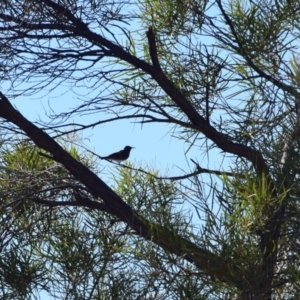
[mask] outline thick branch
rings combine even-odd
[[[50,153],[56,161],[60,163],[80,182],[88,188],[95,198],[100,198],[103,202],[107,211],[126,223],[141,236],[146,239],[157,244],[166,251],[185,258],[188,261],[195,264],[198,268],[203,270],[209,275],[223,282],[234,284],[238,285],[239,278],[234,276],[235,272],[235,266],[209,251],[198,247],[193,243],[181,237],[175,231],[171,231],[159,225],[151,223],[140,216],[100,179],[84,165],[77,161],[47,134],[26,119],[16,110],[12,106],[4,95],[0,92],[0,117],[16,125],[24,131],[37,146]],[[82,201],[82,206],[91,207],[95,209],[103,210],[103,204],[95,201]]]
[[[158,58],[157,51],[155,36],[153,30],[151,26],[147,32],[148,43],[149,43],[150,56],[154,67],[160,70],[162,70],[161,69]]]

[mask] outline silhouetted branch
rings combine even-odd
[[[155,37],[152,26],[150,26],[148,32],[147,30],[147,35],[149,46],[150,56],[154,67],[158,69],[158,70],[162,70],[161,69],[159,62],[157,53],[157,49]]]

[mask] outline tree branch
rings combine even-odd
[[[156,43],[155,37],[152,26],[150,26],[148,32],[147,30],[147,35],[149,46],[150,55],[154,68],[161,70],[160,64],[158,59]]]

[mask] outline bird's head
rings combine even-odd
[[[129,151],[135,147],[127,146],[123,149],[126,151]]]

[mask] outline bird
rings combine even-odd
[[[101,159],[103,159],[113,161],[119,162],[119,163],[125,160],[129,157],[131,149],[135,148],[130,146],[125,146],[123,150],[121,150],[118,152],[116,152],[104,157],[101,157]]]

